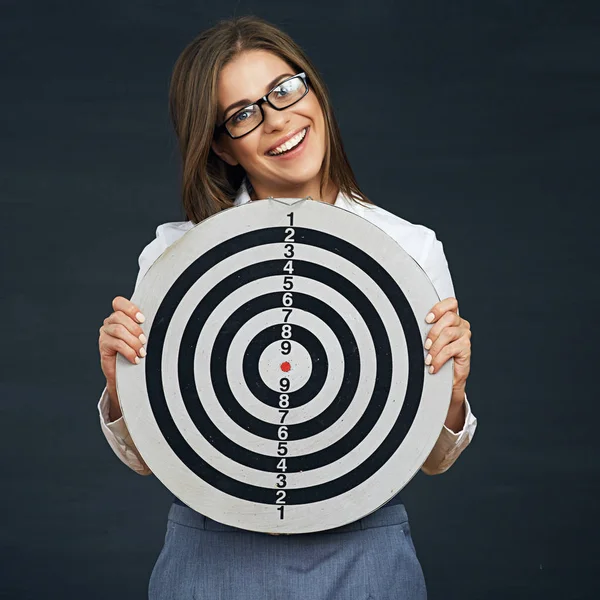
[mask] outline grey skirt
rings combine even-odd
[[[173,503],[169,511],[165,541],[149,580],[149,600],[424,600],[427,596],[423,572],[417,557],[404,504],[385,506],[359,521],[326,532],[275,536],[247,531],[218,523],[181,504]]]

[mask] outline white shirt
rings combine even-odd
[[[454,288],[442,244],[431,229],[419,224],[413,224],[379,207],[370,204],[354,202],[340,193],[336,199],[334,205],[354,213],[373,223],[394,239],[423,269],[433,284],[440,298],[454,297]],[[432,475],[442,473],[449,469],[472,440],[477,425],[477,421],[465,395],[465,423],[463,429],[456,433],[444,425],[434,447],[421,469],[427,474]],[[113,422],[109,422],[109,398],[106,387],[101,396],[98,406],[102,431],[111,447],[120,460],[136,472],[143,475],[151,474],[130,437],[127,427],[122,417]],[[156,238],[146,246],[139,257],[139,271],[136,281],[136,287],[150,267],[171,244],[181,237],[195,225],[191,221],[166,223],[159,226],[156,231]],[[246,187],[243,183],[234,202],[235,206],[251,201]]]

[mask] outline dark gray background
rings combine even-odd
[[[1,598],[144,599],[149,575],[162,544],[170,495],[155,478],[138,477],[118,461],[101,435],[95,406],[103,385],[97,351],[98,330],[115,295],[130,295],[137,270],[137,256],[161,222],[180,220],[178,156],[167,113],[168,82],[174,61],[191,38],[220,18],[254,12],[283,27],[308,51],[329,86],[350,159],[363,189],[376,203],[413,222],[430,226],[444,243],[463,317],[472,322],[472,371],[466,388],[480,424],[473,443],[448,473],[431,478],[419,473],[403,493],[432,599],[589,599],[598,597],[598,473],[597,312],[599,305],[597,221],[598,139],[600,132],[600,20],[596,2],[520,1],[450,2],[213,2],[129,0],[115,3],[3,1],[0,18],[1,60],[1,300],[0,391],[2,416],[3,511],[0,589]]]

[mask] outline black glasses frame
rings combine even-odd
[[[266,95],[254,102],[246,106],[235,111],[233,115],[226,119],[222,124],[215,127],[215,136],[224,132],[233,139],[238,139],[252,132],[264,122],[265,115],[262,104],[266,103],[275,110],[280,111],[287,109],[298,102],[305,97],[309,90],[309,87],[306,74],[303,72],[287,78],[281,81],[269,91]],[[290,104],[284,107],[277,107],[268,98],[270,94],[283,84],[295,78],[301,78],[305,86],[305,91],[302,96]],[[226,126],[228,122],[234,118],[238,113],[247,109],[252,106],[257,106],[261,113],[261,120],[257,125],[247,132],[238,136],[233,136]]]

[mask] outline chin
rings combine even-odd
[[[302,186],[314,181],[316,178],[320,178],[321,169],[319,165],[306,165],[302,168],[295,168],[292,173],[282,173],[281,178],[282,184],[284,181],[290,185]]]
[[[321,164],[314,164],[297,165],[291,166],[284,170],[270,171],[269,175],[258,178],[256,179],[261,181],[261,185],[268,189],[272,187],[278,189],[302,188],[316,180],[320,183],[321,171]]]

